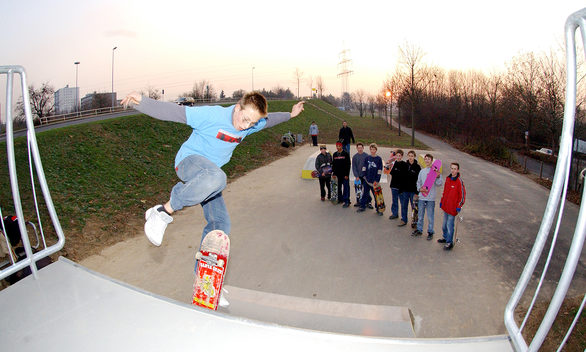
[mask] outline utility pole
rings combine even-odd
[[[338,64],[339,72],[337,76],[338,77],[342,78],[342,100],[347,92],[349,95],[348,78],[353,72],[350,67],[352,61],[349,57],[350,49],[344,49],[339,53],[340,61]]]

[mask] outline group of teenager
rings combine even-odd
[[[428,218],[427,240],[432,240],[434,235],[434,221],[436,197],[439,187],[444,186],[442,196],[440,200],[440,207],[444,212],[444,216],[442,229],[443,235],[437,242],[443,244],[446,251],[453,248],[454,229],[455,219],[465,202],[466,192],[464,184],[460,176],[460,165],[454,161],[450,165],[450,173],[444,181],[439,172],[429,190],[424,184],[430,172],[434,158],[430,153],[424,156],[424,165],[420,165],[416,159],[416,153],[412,150],[407,153],[407,160],[403,160],[404,152],[400,149],[393,151],[389,159],[384,163],[382,158],[377,155],[378,146],[374,143],[369,145],[369,153],[365,153],[363,143],[356,143],[356,152],[351,158],[341,141],[336,143],[336,151],[333,155],[328,152],[325,145],[320,145],[320,152],[316,158],[315,167],[319,175],[320,195],[322,202],[331,198],[330,184],[332,175],[336,176],[338,180],[338,201],[346,209],[350,204],[350,170],[352,170],[354,183],[362,186],[362,195],[354,206],[358,207],[357,212],[364,212],[366,208],[375,209],[377,215],[382,216],[383,212],[376,204],[372,205],[372,201],[374,197],[374,189],[380,182],[385,167],[390,171],[390,186],[392,195],[390,220],[400,219],[397,226],[401,227],[407,225],[408,220],[409,204],[413,210],[416,202],[419,210],[418,221],[411,235],[415,237],[423,235],[424,218],[426,213]]]

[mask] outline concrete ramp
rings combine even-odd
[[[512,351],[507,335],[459,339],[410,339],[370,337],[329,333],[305,329],[292,328],[233,316],[220,312],[214,312],[154,295],[113,280],[60,257],[57,262],[39,270],[37,280],[30,276],[0,292],[0,342],[4,351],[177,351],[193,350],[236,351],[245,348],[253,348],[258,351],[303,351],[308,350],[343,351]],[[326,302],[317,304],[321,312],[332,310]],[[246,292],[235,292],[243,301]]]

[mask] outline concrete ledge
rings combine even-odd
[[[249,290],[225,285],[225,296],[230,303],[228,307],[220,310],[232,315],[293,327],[326,332],[368,336],[414,338],[415,334],[413,328],[411,311],[405,307],[381,306],[327,301],[288,296]]]

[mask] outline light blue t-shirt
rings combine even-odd
[[[253,126],[245,130],[240,131],[235,128],[232,123],[232,116],[235,106],[226,107],[216,106],[203,106],[199,107],[186,107],[186,123],[193,128],[192,134],[183,144],[176,155],[175,162],[176,167],[185,157],[195,154],[205,157],[219,167],[228,163],[234,150],[247,135],[260,131],[265,127],[267,122],[266,118],[262,118]]]

